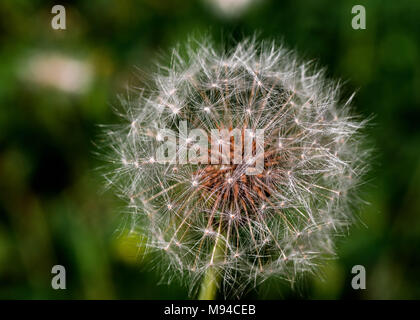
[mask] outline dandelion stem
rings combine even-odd
[[[205,275],[202,283],[199,295],[199,300],[215,300],[217,295],[219,278],[217,272],[216,267],[213,266],[208,268]]]
[[[198,299],[201,300],[215,300],[217,296],[218,289],[220,280],[220,273],[219,266],[217,266],[218,262],[222,261],[222,258],[224,250],[224,245],[223,236],[219,233],[215,242],[213,249],[213,254],[207,270],[205,274],[202,282]]]

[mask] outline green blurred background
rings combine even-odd
[[[232,2],[244,2],[244,6],[229,12],[211,5],[212,0],[74,1],[57,3],[45,1],[1,0],[0,5],[0,299],[53,299],[184,299],[188,297],[186,289],[177,283],[158,285],[161,276],[148,267],[148,257],[138,245],[138,239],[124,232],[123,204],[110,192],[103,193],[101,177],[95,169],[103,163],[93,155],[94,142],[99,132],[98,125],[118,122],[112,110],[117,94],[126,92],[126,86],[137,83],[155,60],[177,43],[186,41],[189,35],[211,34],[217,42],[233,43],[258,31],[262,39],[283,39],[288,46],[296,49],[307,59],[315,59],[319,64],[328,67],[328,76],[347,80],[345,94],[357,89],[356,112],[365,116],[376,116],[368,132],[375,149],[370,176],[360,192],[371,205],[363,207],[360,213],[363,222],[351,228],[348,238],[338,241],[338,259],[329,261],[324,269],[323,280],[309,278],[292,291],[286,285],[273,281],[247,293],[246,298],[328,298],[385,299],[420,298],[420,1],[410,0],[389,1],[261,0],[247,6],[243,0],[226,0]],[[368,289],[356,291],[351,288],[351,267],[358,264],[366,266]],[[67,272],[67,290],[51,289],[51,267],[56,264],[65,265]],[[67,30],[51,29],[51,9],[54,4],[64,5],[67,11]],[[351,29],[351,7],[363,3],[367,13],[367,30]]]

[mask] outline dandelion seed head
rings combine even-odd
[[[159,265],[165,265],[170,275],[178,275],[186,281],[193,292],[209,266],[218,268],[226,294],[240,295],[239,289],[247,285],[251,286],[273,276],[293,282],[308,273],[316,273],[324,258],[334,254],[334,238],[339,235],[355,220],[354,204],[358,201],[357,189],[367,168],[366,161],[369,151],[364,148],[362,130],[366,123],[351,114],[349,102],[340,103],[340,86],[310,64],[299,59],[295,53],[273,42],[243,41],[229,51],[217,50],[208,39],[195,46],[187,47],[185,58],[174,49],[171,65],[155,74],[150,92],[142,91],[134,102],[127,103],[125,118],[130,120],[120,129],[110,128],[106,133],[106,143],[112,152],[109,157],[112,167],[105,175],[106,181],[117,189],[118,193],[130,203],[129,210],[133,210],[133,223],[146,234],[151,252],[162,252]],[[264,136],[261,172],[248,175],[246,171],[256,164],[259,156],[241,153],[245,161],[234,164],[232,148],[230,160],[223,164],[163,162],[157,161],[156,152],[165,141],[158,128],[177,129],[175,140],[180,142],[174,158],[180,159],[180,150],[192,147],[196,140],[178,130],[182,121],[201,129],[211,137],[211,131],[224,129],[231,133],[237,127],[240,136],[256,138],[255,130],[263,128]],[[227,142],[217,138],[212,140],[220,150]],[[216,241],[222,253],[215,254]],[[255,142],[251,150],[258,149]]]

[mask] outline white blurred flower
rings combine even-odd
[[[69,93],[83,93],[88,89],[92,81],[93,71],[91,65],[88,63],[78,59],[57,53],[38,53],[29,58],[22,72],[25,79],[43,86],[47,86]]]
[[[235,17],[239,16],[243,13],[252,5],[262,0],[205,0],[217,13],[223,16],[230,17]]]

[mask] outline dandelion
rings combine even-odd
[[[198,283],[202,283],[201,298],[212,298],[218,288],[226,295],[240,296],[242,291],[272,277],[294,282],[306,273],[316,273],[325,258],[334,255],[334,237],[343,234],[355,218],[353,208],[358,199],[356,190],[366,169],[367,150],[362,147],[363,136],[359,133],[366,123],[349,114],[351,99],[344,101],[340,99],[340,85],[326,78],[323,71],[317,70],[313,64],[301,61],[294,52],[272,42],[243,41],[227,52],[216,50],[209,39],[199,43],[198,49],[187,45],[186,56],[174,49],[169,67],[161,67],[154,77],[149,91],[141,91],[137,99],[124,101],[125,109],[122,115],[126,122],[119,128],[113,127],[106,132],[106,144],[111,150],[110,161],[113,167],[105,173],[106,180],[128,204],[128,208],[132,214],[132,229],[139,229],[147,236],[149,249],[157,254],[158,264],[169,278],[178,276],[186,282],[194,294],[199,288]],[[261,147],[263,154],[243,158],[242,162],[234,163],[232,159],[223,163],[214,163],[205,161],[180,163],[181,154],[193,147],[195,142],[179,130],[182,122],[208,133],[208,143],[216,142],[219,157],[224,143],[211,138],[211,130],[232,132],[237,129],[241,139],[250,131],[252,153]],[[161,129],[175,130],[172,161],[160,162],[156,156],[157,149],[165,142]],[[262,162],[262,170],[249,174],[248,169],[254,166],[259,157]],[[228,156],[235,153],[232,135],[228,141]],[[257,143],[255,133],[258,129],[263,130],[263,143]],[[244,148],[239,148],[239,156],[245,156]]]

